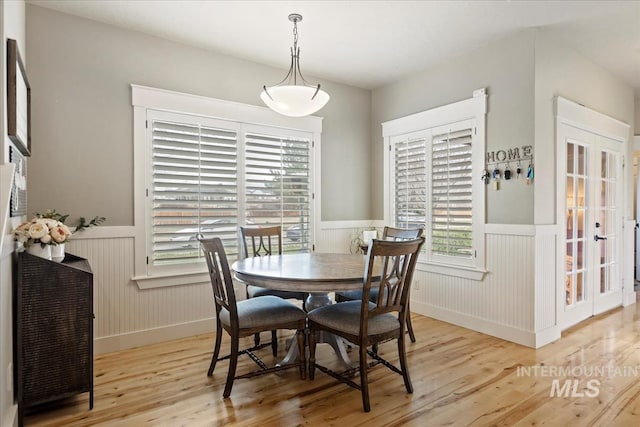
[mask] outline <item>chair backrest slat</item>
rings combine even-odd
[[[367,267],[362,299],[360,328],[362,336],[366,336],[368,319],[388,312],[397,312],[402,329],[405,324],[407,302],[409,297],[413,274],[420,250],[425,240],[423,236],[415,239],[405,240],[380,240],[374,239],[369,249],[367,257]],[[372,309],[369,308],[369,297],[372,286],[377,286],[379,291],[376,307]],[[380,266],[380,270],[376,270],[376,265]]]
[[[382,240],[405,240],[419,238],[422,234],[425,226],[421,226],[416,228],[408,228],[408,229],[385,226],[383,230]]]
[[[237,319],[238,319],[235,292],[226,254],[221,239],[217,237],[213,238],[200,240],[207,264],[213,290],[217,313],[222,308],[228,310],[232,320],[231,324],[238,324]]]
[[[240,227],[243,247],[244,250],[243,257],[256,256],[274,255],[273,248],[277,242],[277,254],[282,254],[282,247],[281,226],[270,226],[268,227]],[[252,254],[250,255],[248,251],[247,242],[250,239],[252,248]]]
[[[398,305],[398,296],[392,291],[396,285],[397,279],[402,276],[402,272],[400,270],[401,266],[406,265],[402,261],[402,256],[397,257],[392,257],[393,271],[389,273],[389,280],[385,283],[383,283],[384,287],[380,289],[386,291],[378,294],[377,306],[381,306]],[[383,231],[382,240],[396,241],[416,239],[422,235],[424,230],[423,226],[412,228],[398,228],[385,226]]]

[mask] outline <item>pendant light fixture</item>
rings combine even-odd
[[[300,50],[297,44],[298,38],[297,23],[302,20],[302,16],[296,13],[292,13],[287,17],[294,25],[293,31],[294,41],[291,51],[291,62],[289,70],[284,79],[276,85],[268,87],[264,86],[260,96],[263,101],[268,107],[277,112],[284,115],[294,117],[300,117],[309,115],[314,113],[320,109],[328,102],[330,98],[328,94],[320,88],[320,84],[314,85],[307,82],[302,75],[299,64]]]

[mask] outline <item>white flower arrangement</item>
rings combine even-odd
[[[57,220],[49,218],[43,218],[37,217],[29,221],[22,224],[16,228],[13,232],[15,240],[22,244],[26,248],[38,243],[43,247],[47,245],[57,245],[65,242],[72,234],[69,228],[63,223]]]
[[[43,214],[36,213],[33,219],[20,225],[13,231],[14,237],[17,242],[22,243],[25,248],[28,248],[35,244],[40,244],[43,248],[47,245],[58,245],[66,242],[72,234],[70,228],[63,223],[69,215],[64,215],[59,213],[55,209],[48,210]],[[74,232],[78,232],[90,227],[97,226],[107,219],[103,217],[96,216],[88,222],[84,217],[80,217]]]

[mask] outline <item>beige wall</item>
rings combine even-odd
[[[634,135],[640,135],[640,90],[637,90],[635,94],[635,106],[634,111],[635,109],[634,130]]]
[[[640,99],[634,99],[633,90],[610,73],[572,50],[564,47],[543,31],[532,29],[493,43],[433,68],[410,76],[375,90],[372,95],[372,172],[382,166],[382,140],[380,123],[386,121],[469,97],[474,89],[488,87],[489,105],[487,117],[487,152],[523,145],[533,145],[535,177],[533,185],[526,186],[516,180],[509,182],[503,180],[499,191],[487,186],[487,223],[530,224],[551,224],[555,222],[555,158],[554,97],[560,95],[634,126],[637,130],[640,125]],[[374,218],[383,218],[382,177],[375,173],[372,177],[372,213]],[[631,172],[627,171],[628,193],[627,217],[631,215]]]
[[[0,244],[0,426],[17,426],[17,408],[14,404],[13,393],[13,377],[11,367],[13,363],[12,322],[12,274],[14,241],[10,233],[13,228],[20,223],[21,218],[9,218],[5,217],[6,212],[0,212],[0,224],[6,224],[2,230],[2,244]],[[0,136],[2,134],[0,154],[0,166],[9,162],[9,147],[12,143],[6,135],[6,116],[5,112],[6,100],[6,38],[16,39],[25,66],[29,66],[25,57],[26,50],[25,25],[25,4],[23,0],[17,1],[0,1],[0,32],[2,39],[0,50],[0,82]],[[8,183],[3,180],[0,184],[0,197],[8,198]]]
[[[540,155],[536,164],[535,224],[553,224],[555,220],[555,174],[555,97],[561,96],[589,108],[631,125],[630,138],[633,130],[634,110],[634,96],[633,89],[619,80],[606,70],[588,60],[575,51],[563,46],[545,32],[539,32],[536,38],[535,87],[535,145]],[[625,179],[627,183],[625,197],[627,201],[625,215],[628,218],[632,217],[633,186],[632,181],[632,167],[628,167],[625,174]],[[626,159],[632,159],[632,143],[630,143]]]
[[[525,31],[478,49],[470,53],[453,59],[444,64],[408,77],[373,91],[372,98],[372,172],[372,213],[374,218],[383,219],[382,175],[376,172],[382,167],[382,140],[380,123],[471,97],[474,90],[486,87],[489,95],[486,132],[486,151],[492,151],[533,144],[534,127],[533,112],[534,31]],[[533,224],[533,186],[526,186],[523,180],[502,181],[501,189],[497,191],[491,186],[487,186],[487,223]]]
[[[133,225],[132,112],[129,87],[131,83],[257,105],[263,105],[259,98],[261,85],[280,81],[286,71],[195,48],[34,6],[27,5],[29,75],[32,88],[33,140],[33,156],[29,165],[28,200],[30,212],[53,208],[77,216],[106,215],[108,225]],[[365,220],[370,218],[369,191],[370,91],[322,81],[332,100],[318,115],[324,117],[322,140],[322,220]],[[283,65],[289,62],[285,54]]]

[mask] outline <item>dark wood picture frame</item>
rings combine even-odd
[[[31,89],[27,77],[24,65],[18,49],[16,40],[12,39],[7,39],[7,108],[8,136],[24,156],[31,156]]]

